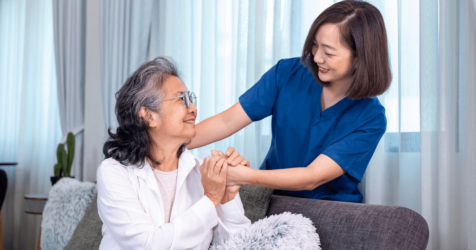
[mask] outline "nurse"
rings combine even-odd
[[[363,197],[357,187],[378,144],[386,130],[386,122],[385,109],[376,97],[382,94],[389,88],[391,80],[386,30],[381,13],[371,4],[358,1],[342,1],[331,6],[318,16],[312,25],[304,45],[302,57],[281,60],[273,67],[251,88],[241,96],[236,104],[224,112],[205,120],[197,125],[197,134],[188,148],[195,148],[226,138],[253,122],[272,115],[272,139],[269,151],[259,170],[236,164],[228,170],[227,185],[243,184],[274,188],[279,194],[319,199],[352,202],[362,202]]]

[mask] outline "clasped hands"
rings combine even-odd
[[[205,158],[200,168],[202,178],[201,181],[204,188],[204,194],[213,202],[216,208],[220,203],[224,204],[234,199],[240,188],[243,183],[242,171],[249,168],[250,163],[241,156],[233,147],[229,147],[226,152],[226,154],[220,151],[211,150],[212,156]]]

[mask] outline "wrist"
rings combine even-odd
[[[246,168],[244,172],[243,170],[242,173],[240,177],[239,183],[242,185],[254,185],[254,175],[257,170],[249,168]]]
[[[213,196],[205,194],[206,197],[207,195],[207,197],[214,205],[216,208],[220,203],[220,201],[217,201],[217,200],[213,198]]]
[[[225,204],[234,199],[237,194],[237,191],[236,193],[232,193],[226,192],[221,202],[221,204]]]

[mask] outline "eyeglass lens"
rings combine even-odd
[[[183,95],[183,97],[186,108],[189,108],[190,104],[190,102],[194,104],[196,107],[197,103],[197,99],[194,93],[192,92],[184,92]]]

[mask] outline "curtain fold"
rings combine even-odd
[[[472,0],[454,1],[441,1],[423,0],[417,1],[399,0],[394,2],[374,0],[369,2],[377,6],[382,13],[386,22],[392,66],[393,80],[391,89],[379,98],[387,109],[388,128],[369,165],[361,188],[364,192],[365,203],[404,206],[412,209],[422,214],[428,223],[430,230],[430,238],[428,249],[476,249],[476,242],[472,235],[475,230],[476,200],[471,192],[476,187],[472,179],[476,174],[476,135],[474,131],[476,116],[476,110],[474,105],[476,56],[475,43],[476,34]]]
[[[9,161],[18,162],[18,166],[5,168],[8,174],[9,182],[6,199],[2,211],[3,236],[5,249],[36,249],[41,220],[41,216],[25,214],[23,204],[25,194],[46,194],[51,187],[50,177],[53,173],[54,165],[56,161],[56,147],[61,138],[61,126],[58,107],[57,89],[55,69],[53,23],[53,10],[52,1],[16,0],[2,0],[0,4],[0,142],[0,161]]]
[[[125,82],[130,74],[134,72],[147,59],[153,3],[152,0],[137,1],[127,0],[101,0],[100,5],[100,29],[101,33],[100,37],[101,41],[101,73],[103,105],[106,129],[111,128],[113,132],[117,127],[117,121],[114,109],[116,101],[115,94]]]
[[[259,80],[262,75],[280,59],[299,56],[310,26],[319,13],[332,4],[334,0],[326,1],[301,0],[297,1],[274,0],[258,1],[216,1],[212,0],[194,1],[169,1],[155,0],[153,14],[150,44],[149,59],[161,55],[173,58],[182,73],[182,77],[189,90],[195,92],[198,98],[198,122],[225,110],[238,101],[239,96]],[[194,155],[202,158],[209,155],[212,148],[224,151],[229,146],[233,146],[249,160],[254,168],[258,168],[268,151],[271,139],[270,117],[261,121],[253,123],[230,137],[218,142],[193,150]]]
[[[56,71],[58,90],[58,100],[61,120],[61,124],[63,136],[65,136],[70,132],[76,131],[84,125],[85,71],[85,53],[86,1],[66,0],[53,0],[54,40],[55,46]],[[79,180],[83,180],[83,145],[84,137],[81,131],[75,138],[75,155],[72,168],[71,175]]]

